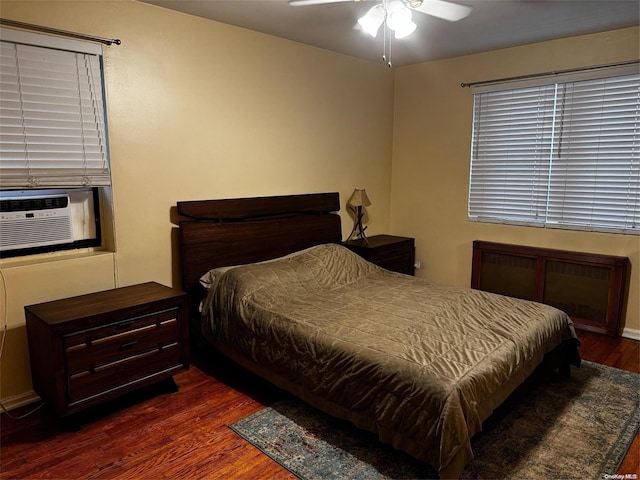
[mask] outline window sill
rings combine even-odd
[[[7,268],[18,267],[42,264],[62,261],[67,260],[74,260],[84,258],[91,258],[106,255],[114,255],[115,252],[103,249],[93,248],[80,249],[31,255],[20,257],[15,257],[0,259],[0,268],[6,269]]]

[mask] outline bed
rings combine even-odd
[[[201,321],[191,331],[244,367],[329,414],[351,421],[355,426],[370,431],[382,441],[432,465],[442,478],[457,478],[473,455],[470,441],[490,415],[544,360],[550,358],[566,371],[569,362],[579,365],[575,332],[568,316],[553,307],[480,291],[436,284],[414,277],[388,271],[367,262],[340,245],[341,231],[338,193],[187,202],[179,202],[181,256],[184,287],[202,312]]]

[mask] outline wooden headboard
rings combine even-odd
[[[177,202],[178,215],[187,219],[179,221],[183,289],[192,294],[200,290],[199,278],[212,268],[256,262],[275,258],[316,245],[327,243],[340,243],[342,235],[340,216],[336,213],[340,208],[339,193],[322,193],[298,195]]]

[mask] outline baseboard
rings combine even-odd
[[[640,330],[632,329],[628,328],[624,328],[622,333],[621,336],[627,338],[640,341]]]
[[[40,397],[33,391],[29,391],[22,394],[6,398],[0,400],[5,409],[9,411],[36,402],[41,401]],[[640,330],[628,328],[624,328],[621,335],[622,337],[640,341]]]
[[[1,402],[4,408],[8,411],[36,402],[41,400],[39,396],[33,391],[29,391],[22,394],[17,395],[1,399]]]

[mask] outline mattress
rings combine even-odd
[[[431,464],[445,478],[457,477],[473,456],[470,440],[493,410],[541,363],[544,355],[576,335],[567,314],[550,306],[480,291],[438,284],[378,268],[342,246],[321,245],[278,260],[211,271],[202,280],[209,289],[203,304],[203,332],[208,340],[239,363],[326,412],[348,420],[378,436],[380,440]]]

